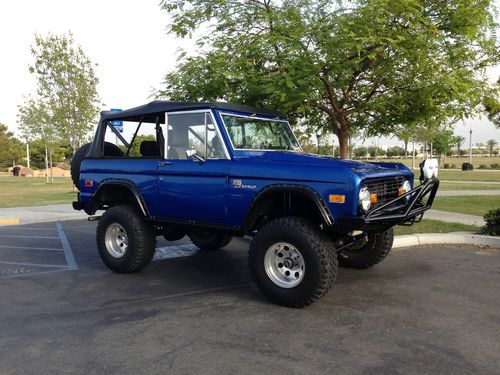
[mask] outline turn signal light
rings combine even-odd
[[[371,194],[370,197],[370,202],[373,204],[377,203],[378,198],[377,195],[378,194]]]
[[[405,191],[401,186],[398,190],[398,196],[402,196],[404,193],[405,195]]]
[[[329,195],[329,202],[332,203],[345,203],[345,195]]]

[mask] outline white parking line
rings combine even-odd
[[[11,229],[16,230],[37,230],[48,231],[52,231],[55,229],[53,228],[32,227],[25,227],[3,226],[5,227],[0,227],[0,229],[4,229],[11,230]]]
[[[0,234],[0,237],[11,238],[28,238],[45,239],[59,239],[59,237],[55,237],[51,236],[52,237],[44,236],[20,236],[8,235],[4,235]]]
[[[56,223],[56,228],[42,228],[16,227],[4,228],[7,229],[21,229],[25,231],[32,230],[53,231],[57,231],[58,236],[26,236],[6,235],[0,234],[0,237],[9,238],[49,239],[59,239],[63,248],[37,247],[21,246],[0,245],[0,249],[44,251],[51,251],[64,252],[66,263],[66,265],[25,262],[0,261],[0,265],[11,266],[37,267],[49,269],[47,271],[31,272],[20,272],[8,275],[0,276],[0,279],[6,279],[29,276],[44,275],[50,273],[60,272],[79,269],[78,268],[76,261],[66,236],[60,223]]]
[[[66,236],[62,228],[61,224],[57,221],[56,226],[57,230],[63,247],[66,260],[68,267],[75,270],[79,268],[78,267],[74,256]]]
[[[10,246],[0,245],[0,248],[13,249],[35,250],[52,251],[64,251],[64,249],[60,248],[54,248],[36,247],[17,246]]]
[[[15,265],[20,265],[37,267],[41,267],[58,268],[70,268],[66,265],[60,265],[44,264],[32,263],[20,262],[0,261],[0,264]]]

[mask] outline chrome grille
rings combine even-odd
[[[398,197],[399,189],[402,185],[404,181],[404,177],[393,177],[391,178],[377,179],[371,180],[367,180],[362,183],[362,187],[367,187],[371,194],[377,194],[377,203],[371,205],[371,210],[378,207]]]

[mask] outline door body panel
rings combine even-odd
[[[190,160],[170,160],[160,164],[158,169],[159,179],[159,212],[161,212],[159,219],[179,221],[188,221],[192,223],[204,224],[227,225],[227,178],[230,161],[221,159],[219,160],[208,160],[201,162]]]

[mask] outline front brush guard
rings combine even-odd
[[[420,221],[425,211],[431,208],[437,191],[439,186],[439,181],[436,177],[425,181],[417,187],[393,200],[382,205],[370,211],[366,215],[359,217],[341,217],[339,220],[341,225],[345,228],[351,230],[384,231],[395,225],[411,225],[416,222]]]

